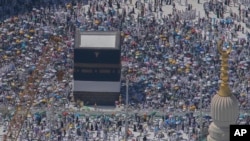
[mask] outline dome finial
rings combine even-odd
[[[232,49],[232,47],[231,42],[229,48],[227,50],[223,50],[222,48],[223,42],[221,39],[218,43],[217,47],[219,52],[221,56],[221,68],[220,79],[221,81],[219,90],[218,95],[222,96],[223,97],[227,97],[231,96],[231,91],[228,84],[229,77],[228,74],[228,63],[229,55]]]

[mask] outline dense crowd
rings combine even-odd
[[[154,109],[168,113],[162,117],[161,124],[152,124],[149,117],[145,121],[148,127],[144,130],[154,129],[152,131],[158,134],[158,131],[181,130],[190,135],[188,127],[192,127],[192,135],[199,134],[195,130],[201,127],[206,128],[210,121],[209,116],[205,116],[202,126],[196,121],[199,116],[187,115],[177,116],[169,114],[174,112],[191,111],[209,109],[211,98],[217,91],[220,80],[220,57],[217,51],[217,40],[224,39],[224,48],[228,48],[229,42],[233,44],[229,62],[230,84],[232,91],[240,101],[241,108],[245,110],[249,108],[248,97],[250,93],[250,80],[249,67],[250,63],[249,52],[249,42],[242,23],[248,16],[248,9],[244,8],[243,13],[239,5],[239,13],[233,13],[226,17],[225,11],[230,9],[223,2],[216,5],[216,1],[210,1],[208,10],[204,5],[204,10],[210,13],[205,17],[197,17],[198,13],[190,3],[184,2],[187,8],[183,10],[176,9],[178,4],[185,1],[158,0],[130,1],[95,0],[87,2],[83,0],[59,0],[55,1],[47,0],[26,0],[25,2],[17,0],[12,3],[1,0],[0,11],[1,16],[0,29],[0,66],[0,88],[1,104],[10,107],[15,107],[22,98],[22,94],[30,75],[34,75],[35,70],[44,70],[36,96],[35,104],[40,106],[53,96],[53,102],[62,104],[69,103],[72,90],[73,53],[75,29],[79,28],[82,31],[121,31],[122,41],[122,84],[121,93],[125,98],[125,78],[129,77],[129,99],[131,107],[143,111]],[[88,140],[89,132],[94,130],[97,137],[101,131],[102,138],[106,138],[108,133],[102,130],[110,129],[119,122],[119,126],[115,126],[114,134],[120,131],[119,127],[124,126],[124,120],[117,118],[116,122],[104,121],[104,115],[91,121],[91,125],[87,125],[87,117],[81,118],[72,114],[68,114],[54,122],[41,115],[31,115],[32,118],[26,120],[25,126],[29,129],[22,132],[22,138],[30,138],[29,132],[45,141],[53,135],[58,140],[64,140],[67,133],[67,139],[72,140],[71,132]],[[143,122],[133,116],[136,124],[130,123],[132,129],[144,131],[141,126]],[[242,115],[238,123],[249,124],[249,119],[247,115]],[[41,59],[49,59],[46,65],[39,64]],[[171,12],[163,11],[163,6],[171,7]],[[216,19],[211,16],[213,10],[216,14]],[[56,124],[60,124],[50,129],[52,123]],[[220,9],[225,6],[225,10]]]

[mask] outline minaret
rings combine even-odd
[[[229,55],[232,49],[231,43],[229,49],[225,50],[222,49],[223,41],[219,41],[218,45],[217,46],[219,52],[221,56],[221,68],[220,77],[221,81],[218,93],[212,98],[211,105],[211,114],[213,121],[210,125],[209,128],[209,134],[207,138],[208,141],[229,141],[229,127],[231,124],[235,124],[239,115],[239,108],[238,101],[234,95],[232,95],[231,91],[228,84],[229,77],[228,74],[228,61]]]

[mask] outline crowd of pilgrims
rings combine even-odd
[[[185,115],[175,117],[171,112],[187,112],[204,109],[209,109],[211,98],[217,92],[220,79],[220,57],[217,50],[217,41],[220,39],[224,40],[224,48],[229,48],[229,42],[233,43],[229,62],[230,86],[233,93],[239,100],[241,108],[245,110],[249,108],[248,97],[250,92],[249,53],[249,42],[246,36],[242,37],[238,36],[248,34],[241,21],[248,17],[247,9],[241,10],[240,5],[238,10],[246,13],[235,13],[228,17],[224,17],[225,11],[220,12],[216,18],[211,18],[209,14],[205,17],[197,17],[197,13],[191,4],[187,4],[187,10],[177,10],[176,5],[181,1],[161,0],[147,0],[141,1],[121,0],[93,0],[89,1],[81,0],[28,0],[22,1],[16,0],[12,3],[0,0],[0,47],[1,67],[0,92],[2,104],[13,107],[20,101],[20,94],[28,78],[39,66],[40,57],[47,54],[51,60],[45,66],[46,70],[40,88],[35,97],[40,99],[47,98],[50,93],[56,93],[61,96],[56,98],[56,103],[62,98],[70,99],[72,84],[74,38],[76,29],[83,31],[120,31],[122,38],[121,50],[122,68],[121,93],[125,100],[125,79],[129,78],[129,99],[131,107],[141,110],[149,109],[162,110],[168,114],[162,117],[162,124],[153,124],[154,131],[174,129],[183,130],[188,133],[191,126],[193,130],[191,134],[196,135],[195,129],[200,128],[195,116]],[[73,132],[75,128],[78,135],[80,130],[84,138],[88,137],[89,130],[96,129],[98,137],[100,129],[106,129],[114,125],[113,122],[92,121],[93,125],[88,128],[86,124],[88,119],[78,119],[72,113],[59,120],[59,125],[54,127],[49,137],[53,135],[61,141],[64,136],[64,132]],[[48,122],[44,117],[39,119],[37,124],[33,124],[36,118],[33,114],[31,119],[26,121],[26,127],[30,126],[31,131],[23,131],[22,137],[28,139],[28,132],[34,131],[34,135],[44,140],[48,138],[46,130],[52,122]],[[238,123],[249,123],[248,116],[242,115]],[[210,1],[208,12],[218,11],[210,4],[216,1]],[[170,124],[169,119],[179,119],[180,124]],[[134,130],[142,126],[144,120],[136,122]],[[168,6],[171,11],[166,15],[163,6]],[[63,72],[62,81],[58,79],[58,72]],[[207,117],[202,126],[208,125],[210,121]],[[225,3],[220,3],[225,9],[230,9]],[[107,134],[105,130],[100,133],[105,134],[104,139]],[[53,41],[58,37],[58,43]],[[47,87],[57,87],[51,90]],[[118,122],[124,127],[124,122]]]

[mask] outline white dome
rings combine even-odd
[[[239,115],[239,109],[238,102],[235,96],[233,95],[232,95],[229,97],[222,97],[217,94],[217,95],[214,96],[211,102],[211,115],[215,124],[216,125],[220,127],[229,127],[230,124],[235,124]]]
[[[208,141],[228,141],[229,139],[229,126],[236,123],[237,119],[239,115],[239,107],[238,102],[235,96],[233,95],[226,97],[222,97],[217,94],[215,94],[211,102],[211,114],[213,121],[210,125],[209,128],[209,134],[207,138]]]

